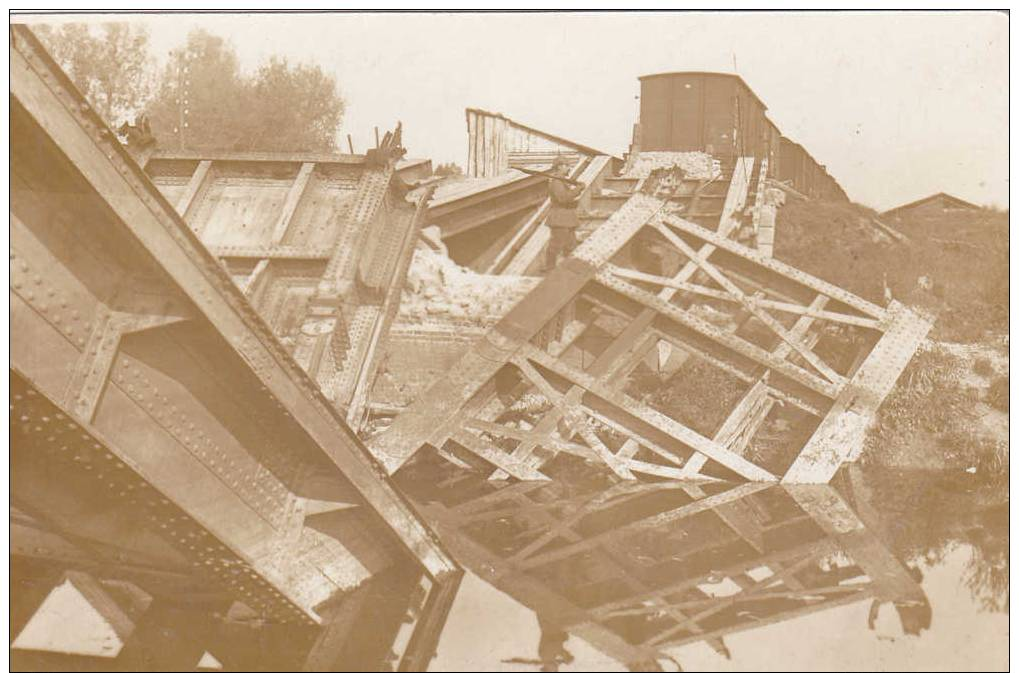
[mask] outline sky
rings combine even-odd
[[[1008,16],[1001,12],[704,12],[453,14],[222,14],[134,15],[126,18],[149,25],[153,52],[159,59],[184,41],[189,30],[200,27],[229,39],[245,70],[253,70],[272,54],[318,65],[335,76],[347,107],[340,138],[352,134],[356,151],[365,151],[377,125],[383,131],[402,121],[408,155],[464,165],[467,152],[465,107],[480,107],[619,156],[627,149],[638,110],[639,76],[664,71],[703,70],[739,73],[768,107],[768,114],[784,134],[803,145],[840,183],[853,200],[883,210],[942,190],[982,205],[1008,206]]]

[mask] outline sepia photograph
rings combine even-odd
[[[363,10],[9,11],[9,668],[18,671],[1009,671],[1009,10]]]

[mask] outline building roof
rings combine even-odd
[[[959,208],[974,209],[980,209],[980,206],[943,192],[939,192],[931,195],[885,211],[881,215],[896,215],[919,206],[936,199],[941,198],[946,199]]]

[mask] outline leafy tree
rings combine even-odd
[[[335,79],[324,73],[320,67],[300,64],[291,67],[285,58],[272,57],[268,63],[260,68],[250,90],[251,102],[249,109],[258,112],[245,124],[249,142],[263,149],[327,151],[336,149],[336,138],[345,106],[338,93]]]
[[[336,135],[342,118],[344,103],[338,93],[335,80],[319,67],[299,64],[293,67],[283,58],[273,57],[250,78],[240,73],[235,51],[221,38],[199,30],[191,33],[184,48],[173,53],[162,78],[162,85],[148,112],[153,131],[161,145],[201,150],[326,151],[335,149]]]
[[[239,66],[235,51],[221,38],[200,29],[190,32],[186,45],[172,53],[161,77],[158,92],[146,110],[150,124],[160,146],[200,150],[215,149],[234,149],[244,134],[236,122],[243,116],[247,117],[258,112],[245,109],[247,94],[247,86],[240,74]]]
[[[457,164],[453,162],[439,164],[434,168],[433,173],[434,175],[444,177],[455,177],[462,176],[464,173],[462,168]]]
[[[273,57],[250,76],[242,75],[234,48],[224,39],[200,29],[190,32],[185,45],[173,52],[159,77],[149,50],[148,29],[135,23],[108,23],[95,26],[77,23],[55,26],[40,25],[33,28],[53,56],[107,123],[115,128],[145,112],[159,147],[197,150],[328,151],[336,149],[336,138],[345,107],[334,79],[318,66],[288,63],[285,58]]]
[[[53,26],[42,24],[33,26],[33,30],[53,57],[91,104],[110,126],[116,127],[120,122],[132,120],[141,111],[152,94],[154,65],[149,49],[149,33],[145,26],[132,23],[112,22],[92,26],[80,23],[70,23]]]

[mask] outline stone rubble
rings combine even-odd
[[[402,322],[429,322],[437,320],[460,322],[486,327],[498,321],[539,282],[540,278],[481,274],[461,266],[437,250],[419,248],[414,253],[404,289],[399,317]]]
[[[623,174],[625,177],[638,178],[647,178],[655,169],[681,168],[688,178],[709,180],[721,176],[721,163],[705,152],[644,151],[632,157]]]

